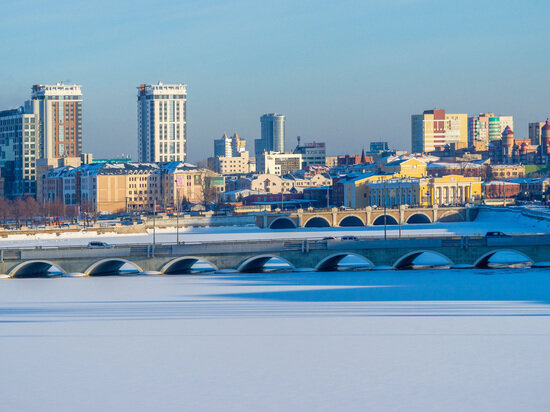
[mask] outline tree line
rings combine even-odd
[[[28,197],[11,200],[4,198],[0,198],[0,222],[5,225],[13,221],[18,227],[23,223],[29,225],[37,222],[48,223],[59,220],[63,218],[75,218],[78,214],[74,207],[68,207],[59,199],[49,202],[39,203],[33,197],[29,196]]]

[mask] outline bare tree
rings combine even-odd
[[[26,211],[25,213],[28,221],[31,223],[38,217],[39,217],[40,211],[40,207],[39,205],[36,201],[34,197],[30,196],[28,196],[25,200]]]
[[[26,201],[20,198],[14,202],[13,213],[16,220],[16,224],[19,229],[21,221],[21,220],[27,218],[26,211],[27,213],[26,206]]]
[[[55,221],[60,221],[62,217],[66,216],[65,205],[61,199],[55,199],[53,203],[51,203],[51,213],[53,217],[55,217]]]
[[[0,198],[0,217],[2,221],[2,224],[6,225],[10,217],[12,217],[13,210],[13,206],[11,201],[5,198]]]
[[[211,186],[209,180],[208,181],[207,176],[204,175],[200,177],[202,177],[201,184],[201,192],[205,209],[208,209],[208,204],[212,203],[216,204],[217,196],[215,188]]]

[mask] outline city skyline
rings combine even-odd
[[[32,83],[54,84],[60,81],[82,84],[85,96],[83,126],[84,151],[104,155],[131,151],[132,157],[137,158],[136,137],[135,86],[142,83],[185,83],[189,85],[188,129],[189,159],[194,161],[208,157],[208,142],[224,131],[237,131],[247,139],[259,138],[257,116],[262,113],[279,112],[287,116],[287,135],[290,140],[299,135],[308,140],[326,141],[329,152],[338,144],[342,152],[355,152],[368,141],[387,140],[395,147],[410,148],[410,114],[439,106],[453,113],[506,113],[514,116],[517,136],[528,136],[528,123],[544,120],[549,115],[545,100],[549,88],[544,81],[548,58],[545,52],[546,25],[532,22],[544,3],[537,1],[524,2],[520,8],[508,2],[479,4],[469,1],[451,5],[437,2],[396,0],[383,2],[304,3],[298,6],[293,2],[282,1],[275,5],[243,1],[229,4],[217,2],[206,5],[196,2],[159,5],[152,9],[143,3],[96,4],[75,8],[61,2],[55,5],[34,4],[33,8],[14,3],[4,7],[0,25],[6,53],[11,52],[17,58],[6,59],[2,67],[0,108],[16,107],[26,99]],[[140,30],[144,21],[161,28],[156,32]],[[43,19],[65,22],[43,29]],[[146,60],[139,51],[145,47],[150,51]],[[67,39],[63,47],[52,40],[57,38]],[[491,45],[490,53],[484,45]]]

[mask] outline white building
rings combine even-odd
[[[229,137],[224,133],[222,137],[214,140],[214,157],[220,156],[231,157],[239,156],[242,153],[246,151],[246,140],[240,138],[236,132],[233,136]]]
[[[256,169],[259,173],[274,174],[279,176],[298,171],[302,168],[302,155],[300,154],[287,153],[269,152],[264,152],[263,154],[256,158]]]
[[[25,103],[25,113],[35,113],[38,117],[39,125],[38,138],[40,147],[37,158],[45,158],[78,157],[82,152],[82,94],[80,85],[58,83],[54,85],[33,85],[31,99]]]
[[[242,174],[246,174],[250,172],[250,166],[249,155],[247,151],[246,151],[237,156],[219,156],[212,158],[213,162],[213,169],[217,172],[224,175]]]
[[[182,83],[166,85],[160,82],[155,85],[149,85],[143,84],[138,87],[138,142],[139,162],[155,162],[186,161],[186,85]]]

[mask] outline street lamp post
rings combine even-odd
[[[386,180],[384,180],[383,182],[383,186],[384,206],[384,240],[387,240],[387,217],[386,213],[387,207],[387,201],[386,184]]]
[[[402,194],[401,179],[399,179],[399,206],[398,210],[399,226],[399,238],[401,238],[401,214],[402,198]]]
[[[177,245],[179,245],[179,220],[180,202],[179,191],[178,188],[176,193],[177,197],[176,214],[176,223],[177,241]]]
[[[156,245],[156,200],[154,197],[153,202],[153,245],[152,256],[154,257]]]

